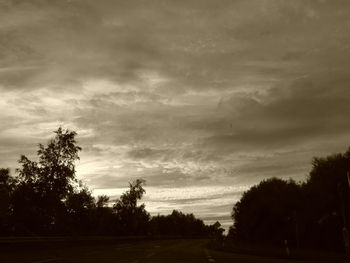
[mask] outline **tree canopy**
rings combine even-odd
[[[286,239],[290,240],[294,240],[295,214],[300,204],[299,196],[300,188],[293,180],[285,181],[275,178],[264,180],[264,181],[245,192],[239,202],[234,206],[232,216],[234,220],[234,227],[237,237],[242,240],[254,242],[280,244]]]
[[[15,228],[25,231],[32,231],[45,233],[55,231],[58,225],[65,223],[60,221],[64,216],[65,210],[64,203],[68,196],[74,189],[73,183],[76,182],[75,173],[75,161],[79,159],[78,153],[81,149],[75,140],[76,132],[64,130],[60,127],[55,133],[55,137],[49,141],[47,145],[39,144],[38,155],[38,161],[33,161],[23,155],[20,158],[19,163],[21,166],[17,171],[18,174],[16,178],[18,183],[13,195],[13,219],[15,223]],[[23,220],[26,216],[29,220]]]

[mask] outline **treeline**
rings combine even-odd
[[[345,251],[348,240],[348,230],[350,215],[350,194],[347,174],[350,170],[350,149],[343,154],[336,154],[323,158],[314,158],[311,171],[306,181],[302,183],[297,183],[291,179],[287,181],[275,178],[265,180],[245,192],[240,200],[233,208],[232,216],[234,223],[229,232],[229,236],[236,242],[283,246],[287,243],[289,247],[319,249],[337,251]]]
[[[191,236],[211,236],[221,235],[223,231],[218,224],[207,226],[202,220],[195,218],[193,214],[184,214],[178,211],[173,211],[172,215],[151,217],[145,208],[145,204],[137,205],[145,192],[145,181],[140,179],[136,180],[129,184],[129,188],[112,206],[108,196],[104,195],[94,198],[89,189],[76,179],[75,172],[75,163],[79,158],[78,154],[81,149],[77,144],[75,132],[58,128],[55,136],[46,146],[39,144],[38,161],[33,161],[22,155],[19,161],[20,166],[15,177],[11,176],[9,169],[0,169],[0,235],[118,235],[122,236],[129,235]]]

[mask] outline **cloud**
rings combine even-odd
[[[94,188],[111,188],[122,187],[134,178],[145,177],[151,187],[206,187],[212,185],[251,185],[264,178],[275,176],[303,179],[309,170],[312,157],[343,151],[348,147],[350,127],[347,120],[350,113],[348,84],[350,59],[349,14],[350,4],[346,1],[216,1],[47,1],[28,1],[22,2],[7,0],[0,3],[0,119],[2,126],[0,133],[0,166],[15,168],[19,154],[35,157],[37,143],[44,143],[59,125],[75,130],[79,133],[78,140],[82,147],[81,160],[77,165],[78,176]],[[192,201],[204,210],[209,208],[198,200],[178,200],[166,203],[167,208],[181,207],[190,211]],[[228,202],[225,208],[211,207],[218,216],[227,217],[223,210],[229,208]],[[212,197],[217,203],[221,198]]]

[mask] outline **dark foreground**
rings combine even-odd
[[[174,239],[170,240],[94,240],[86,241],[58,240],[32,241],[20,242],[14,241],[10,243],[6,242],[0,242],[0,262],[31,262],[35,263],[54,262],[116,262],[120,263],[125,262],[135,263],[140,262],[161,262],[200,263],[211,262],[270,263],[304,262],[306,261],[295,261],[283,259],[278,259],[248,255],[243,255],[211,250],[207,248],[208,240],[201,240],[197,239],[191,240]]]

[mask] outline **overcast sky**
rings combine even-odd
[[[0,167],[11,167],[13,174],[21,153],[34,159],[38,143],[45,143],[60,125],[78,132],[78,141],[83,148],[77,174],[96,194],[103,193],[118,197],[129,181],[139,177],[147,180],[146,209],[154,214],[167,213],[174,209],[191,212],[209,222],[219,219],[225,226],[229,225],[232,206],[246,189],[262,180],[273,176],[288,179],[304,180],[310,170],[312,157],[345,151],[350,145],[350,0],[295,0],[291,1],[273,0],[172,0],[105,1],[87,0],[30,0],[20,1],[0,0]]]

